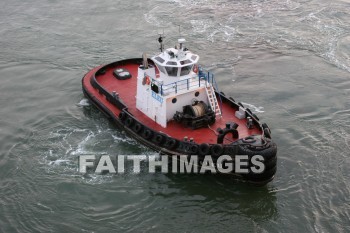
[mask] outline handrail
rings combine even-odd
[[[160,92],[161,96],[167,95],[173,93],[177,94],[179,91],[184,90],[188,90],[194,87],[199,87],[202,85],[201,82],[204,79],[206,83],[205,86],[209,82],[219,94],[218,84],[217,86],[217,84],[213,74],[206,70],[205,70],[201,67],[199,67],[199,71],[198,75],[194,78],[193,77],[168,84],[162,84],[158,81],[156,79],[152,79],[152,82],[156,83],[160,88]],[[220,107],[222,110],[222,99],[220,94],[219,96],[220,103]]]
[[[162,96],[167,95],[173,93],[177,94],[179,92],[183,90],[189,90],[195,87],[199,87],[202,85],[201,82],[202,80],[197,76],[194,78],[192,77],[174,82],[167,84],[162,84],[156,80],[153,79],[153,82],[160,86],[160,93]]]
[[[173,93],[177,94],[179,91],[184,90],[188,90],[194,87],[201,87],[203,79],[206,83],[207,86],[207,82],[210,82],[210,75],[209,71],[207,76],[205,73],[207,71],[204,71],[201,67],[199,70],[198,76],[192,77],[167,84],[163,84],[158,81],[157,80],[152,78],[152,82],[157,84],[156,85],[160,87],[160,93],[162,96],[167,95],[171,93]],[[213,85],[213,80],[211,84]]]

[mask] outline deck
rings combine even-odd
[[[166,134],[174,138],[181,140],[186,136],[189,138],[193,138],[196,143],[204,143],[215,144],[217,141],[217,135],[216,128],[225,128],[225,124],[228,122],[236,122],[239,126],[237,129],[239,133],[239,138],[243,138],[255,134],[262,134],[259,128],[248,129],[246,126],[246,119],[241,120],[235,117],[235,109],[228,104],[222,103],[222,117],[217,117],[216,122],[209,128],[204,128],[193,130],[190,128],[185,128],[180,124],[174,121],[168,121],[167,128],[163,128],[136,108],[136,98],[137,76],[138,64],[134,63],[129,63],[122,65],[118,65],[107,68],[105,74],[96,76],[97,81],[108,91],[111,92],[116,91],[125,104],[128,106],[128,111],[132,114],[141,122],[145,125],[153,129]],[[105,96],[99,93],[95,88],[91,86],[90,78],[98,69],[97,67],[86,74],[83,80],[83,84],[86,90],[114,114],[117,116],[121,111],[116,107],[106,100]],[[118,80],[113,75],[113,71],[118,68],[123,68],[128,70],[131,74],[132,78],[125,80]],[[225,144],[233,142],[232,141],[228,134],[227,140],[223,140]]]

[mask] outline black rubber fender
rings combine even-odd
[[[264,157],[264,161],[268,161],[274,157],[276,157],[277,151],[277,147],[275,143],[271,142],[270,141],[269,146],[261,150],[254,150],[250,148],[247,147],[250,145],[238,145],[238,154],[241,155],[248,155],[250,159],[253,155],[260,155]]]
[[[271,139],[271,134],[269,128],[266,128],[262,131],[264,131],[264,136]]]
[[[149,129],[146,129],[143,134],[143,136],[145,139],[149,139],[153,136],[153,132]]]
[[[176,139],[172,138],[168,138],[165,144],[165,146],[169,149],[173,149],[177,147],[178,143],[178,141]]]
[[[225,150],[224,148],[225,154],[233,156],[237,154],[238,150],[237,146],[233,145],[228,145],[230,146],[225,146]]]
[[[211,155],[219,157],[217,156],[219,156],[223,153],[224,149],[222,145],[220,144],[216,144],[212,146],[211,149]]]
[[[144,126],[140,123],[136,123],[135,127],[134,128],[134,129],[136,133],[140,133],[142,131],[143,127]]]
[[[165,136],[161,134],[157,134],[155,137],[154,141],[155,139],[155,141],[158,145],[162,144],[165,140]]]
[[[118,118],[119,116],[119,119],[123,121],[123,119],[124,121],[127,115],[126,113],[122,111],[121,113],[120,111]]]
[[[229,97],[229,101],[230,100],[235,103],[235,100],[231,97]]]
[[[199,150],[199,146],[196,144],[190,146],[190,150],[191,154],[196,155],[197,155],[197,154]]]
[[[126,119],[125,124],[127,127],[131,127],[133,125],[134,121],[134,119],[130,117]]]
[[[265,169],[265,171],[261,173],[252,173],[250,170],[250,173],[242,175],[247,180],[255,182],[263,181],[271,179],[276,173],[277,171],[277,166],[274,166],[274,167],[267,169]]]
[[[263,162],[265,167],[264,170],[268,170],[276,166],[277,166],[277,156],[273,157],[271,159],[267,160],[264,157],[264,161],[260,161]],[[252,161],[249,161],[248,167],[251,167],[256,166],[250,162]]]
[[[228,98],[230,102],[229,103],[231,108],[236,108],[237,106],[235,100],[231,97]]]
[[[248,108],[245,109],[247,113],[248,112],[251,116],[253,114],[251,110]]]
[[[198,151],[199,155],[203,156],[208,155],[209,155],[210,151],[210,145],[207,143],[203,143],[199,145]]]
[[[260,120],[258,116],[257,115],[253,113],[252,115],[254,119],[255,118],[258,122]]]
[[[264,161],[265,167],[266,170],[276,166],[277,164],[277,156],[276,156],[274,157],[273,157],[269,160]]]
[[[267,124],[266,123],[262,123],[261,126],[263,129],[268,128],[269,128]]]

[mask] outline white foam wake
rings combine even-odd
[[[247,107],[253,111],[251,112],[258,113],[262,113],[266,111],[262,110],[265,108],[260,106],[258,107],[252,104],[242,102],[245,107]]]

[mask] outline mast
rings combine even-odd
[[[160,43],[160,51],[163,52],[164,48],[164,46],[163,39],[166,37],[162,35],[164,34],[159,34],[158,42]]]

